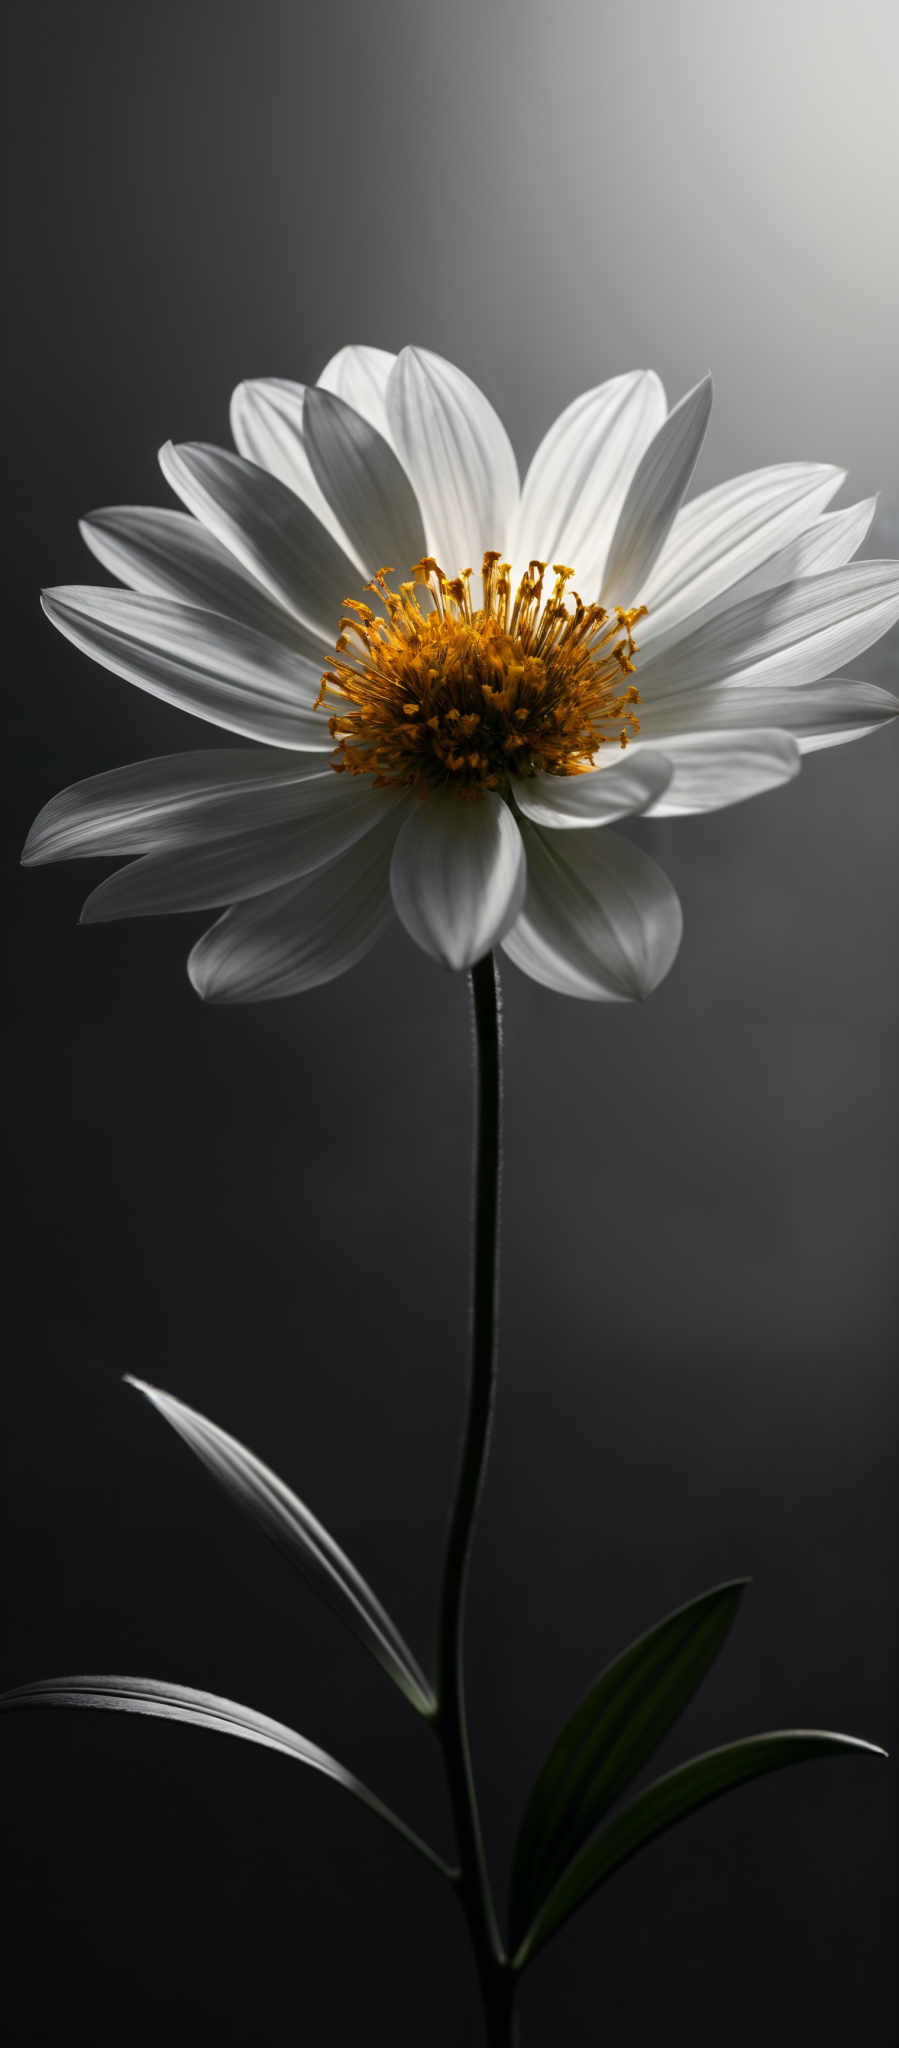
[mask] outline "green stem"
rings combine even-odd
[[[471,1377],[467,1423],[445,1557],[438,1623],[436,1732],[441,1743],[459,1853],[458,1894],[470,1933],[481,1989],[489,2048],[509,2048],[515,2039],[514,2002],[516,1978],[502,1947],[486,1865],[470,1753],[465,1706],[463,1653],[465,1596],[474,1523],[487,1455],[495,1382],[497,1293],[497,1255],[501,1150],[501,1007],[498,977],[493,957],[488,955],[471,971],[476,1067],[476,1095]]]

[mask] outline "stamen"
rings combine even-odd
[[[451,578],[431,555],[416,563],[397,593],[386,580],[394,571],[381,567],[366,586],[384,615],[356,599],[347,599],[332,666],[323,675],[317,703],[338,699],[328,725],[336,744],[331,764],[337,771],[374,776],[375,785],[426,789],[450,784],[465,795],[505,787],[510,773],[572,775],[591,768],[601,747],[616,742],[623,748],[640,725],[633,708],[639,693],[626,679],[635,671],[633,627],[646,608],[608,609],[567,593],[575,570],[554,564],[552,590],[544,603],[545,562],[532,559],[513,596],[510,564],[492,549],[482,556],[482,604],[473,605],[470,567]]]

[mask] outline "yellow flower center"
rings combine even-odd
[[[383,607],[384,617],[364,603],[347,598],[333,665],[323,676],[318,704],[338,698],[329,726],[336,743],[331,765],[340,772],[374,775],[376,786],[452,787],[468,794],[505,788],[509,775],[574,774],[590,769],[600,748],[612,742],[624,747],[639,724],[633,708],[640,696],[627,679],[634,671],[632,628],[646,610],[585,605],[575,592],[565,597],[574,571],[557,564],[551,593],[544,599],[545,564],[532,560],[513,597],[509,564],[492,551],[483,557],[483,601],[476,610],[471,599],[471,568],[450,580],[430,556],[416,564],[397,595],[385,581],[394,571],[382,568],[366,587]]]

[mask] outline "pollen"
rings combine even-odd
[[[555,564],[546,594],[547,564],[532,559],[513,594],[510,565],[492,550],[482,557],[482,602],[474,606],[471,568],[450,579],[431,556],[415,564],[397,592],[387,583],[394,570],[382,568],[366,587],[374,604],[347,599],[332,666],[324,673],[317,703],[331,709],[332,765],[338,772],[372,776],[377,787],[453,788],[470,796],[483,789],[504,792],[510,776],[570,775],[589,771],[603,747],[625,745],[638,728],[633,629],[646,610],[584,604],[576,591],[568,593],[575,571]]]

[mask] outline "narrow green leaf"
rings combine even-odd
[[[636,1641],[600,1675],[560,1734],[534,1784],[523,1815],[513,1859],[510,1886],[510,1940],[514,1946],[568,1863],[654,1752],[703,1679],[722,1646],[748,1582],[743,1579],[716,1587],[675,1611]]]
[[[558,1929],[632,1855],[678,1821],[741,1783],[789,1765],[833,1754],[860,1753],[883,1756],[887,1753],[875,1745],[846,1735],[817,1731],[796,1730],[770,1733],[726,1745],[694,1759],[656,1781],[616,1814],[570,1864],[537,1914],[514,1958],[515,1968],[522,1968]]]
[[[223,1697],[178,1684],[126,1676],[104,1674],[64,1676],[38,1681],[0,1694],[0,1711],[49,1707],[79,1707],[140,1714],[171,1720],[238,1737],[291,1758],[335,1781],[371,1810],[445,1875],[453,1875],[448,1865],[423,1840],[335,1758],[293,1730],[266,1715]]]
[[[437,1708],[432,1689],[401,1634],[360,1573],[306,1506],[271,1469],[239,1442],[196,1411],[165,1392],[127,1375],[126,1381],[149,1400],[219,1482],[288,1558],[314,1577],[319,1590],[421,1715],[431,1717]]]

